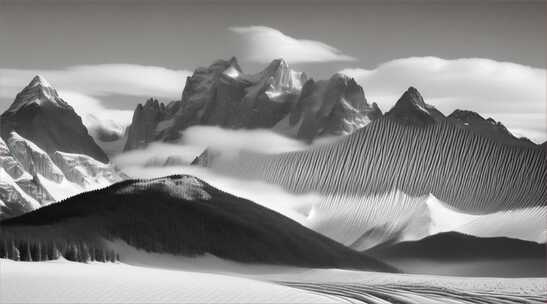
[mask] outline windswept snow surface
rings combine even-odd
[[[248,265],[222,260],[212,256],[189,258],[160,254],[152,254],[132,249],[125,245],[123,263],[74,263],[63,259],[49,262],[17,262],[0,258],[0,303],[319,303],[363,303],[386,304],[393,303],[416,304],[472,304],[532,303],[541,304],[547,301],[547,278],[504,279],[395,274],[331,269],[313,269],[260,265]]]
[[[118,263],[78,263],[61,260],[46,262],[17,262],[0,259],[0,303],[7,303],[319,303],[340,303],[341,301],[328,296],[271,283],[234,276],[188,271],[178,271],[141,267]]]

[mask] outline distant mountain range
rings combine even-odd
[[[196,69],[192,76],[188,77],[180,100],[172,101],[166,104],[152,98],[141,104],[135,109],[131,125],[127,130],[127,139],[124,150],[143,148],[153,141],[170,141],[178,139],[182,131],[191,126],[198,125],[208,125],[234,129],[250,129],[261,128],[270,129],[285,135],[307,141],[324,136],[348,135],[383,116],[382,112],[375,102],[371,104],[367,101],[363,89],[354,79],[339,73],[335,74],[328,80],[315,80],[309,77],[305,73],[292,70],[283,59],[274,60],[263,70],[255,74],[245,74],[234,57],[228,60],[218,60],[208,67]],[[410,122],[414,124],[426,124],[444,119],[448,119],[462,128],[467,128],[505,143],[528,146],[537,146],[527,139],[515,137],[500,123],[490,118],[485,119],[475,112],[463,110],[456,110],[447,117],[432,106],[426,104],[416,89],[410,88],[386,116],[394,117],[403,122]]]
[[[69,104],[58,96],[57,91],[42,77],[36,76],[16,97],[11,107],[0,116],[0,218],[16,216],[83,191],[106,186],[123,179],[125,176],[108,163],[108,157],[88,133],[80,118]]]
[[[19,252],[25,249],[53,247],[73,255],[70,244],[78,244],[77,248],[98,248],[100,252],[111,252],[112,248],[105,248],[104,240],[121,240],[134,247],[151,252],[188,256],[211,254],[217,257],[237,262],[335,268],[350,268],[394,272],[395,268],[352,250],[301,225],[278,213],[249,201],[218,190],[194,177],[181,175],[149,180],[127,180],[103,189],[84,193],[60,202],[0,223],[0,252]],[[82,249],[72,259],[81,261]],[[88,260],[90,255],[84,251]],[[124,260],[123,254],[119,259]]]
[[[145,147],[151,141],[172,140],[180,138],[180,132],[193,125],[210,125],[233,129],[244,128],[248,129],[261,128],[272,129],[289,136],[305,140],[311,140],[319,136],[349,134],[381,116],[382,112],[375,103],[369,104],[366,99],[362,88],[353,79],[341,74],[335,74],[330,79],[315,81],[305,74],[292,70],[283,59],[273,60],[264,70],[256,74],[247,74],[243,73],[236,59],[217,61],[207,68],[199,68],[187,80],[181,100],[173,101],[166,105],[150,98],[144,105],[137,106],[131,125],[128,129],[128,138],[124,150],[128,150]]]
[[[366,251],[367,254],[401,268],[405,272],[428,274],[478,276],[523,277],[546,277],[546,248],[544,244],[501,237],[493,238],[480,238],[454,232],[447,232],[434,235],[415,241],[410,241],[393,244],[385,244]]]

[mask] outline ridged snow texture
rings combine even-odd
[[[527,207],[546,205],[546,157],[544,149],[503,145],[489,139],[458,128],[446,121],[424,126],[403,125],[390,118],[384,118],[374,122],[352,135],[336,143],[320,146],[311,150],[270,156],[252,155],[243,155],[241,161],[222,165],[225,169],[250,178],[257,178],[280,185],[295,193],[317,192],[328,195],[370,196],[399,190],[411,196],[422,196],[430,193],[439,199],[464,212],[481,214]]]

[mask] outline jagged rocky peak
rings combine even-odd
[[[485,136],[503,143],[511,145],[531,147],[537,147],[537,145],[526,138],[519,138],[513,135],[502,123],[497,121],[492,118],[485,118],[476,112],[467,110],[460,110],[458,109],[451,113],[447,118],[459,127],[468,129],[482,136]]]
[[[266,82],[267,87],[266,92],[267,95],[273,95],[298,91],[302,88],[303,85],[308,79],[307,75],[303,72],[299,72],[291,69],[288,64],[283,58],[273,60],[264,70],[263,70],[256,74],[247,76],[246,79],[253,83]]]
[[[178,108],[171,102],[167,107],[164,103],[160,103],[157,99],[150,98],[143,104],[139,104],[136,108],[133,115],[131,124],[127,130],[128,137],[124,149],[125,151],[133,149],[145,148],[149,142],[153,141],[156,137],[156,130],[159,123],[167,118],[171,110]]]
[[[186,128],[196,125],[212,125],[225,128],[266,129],[272,128],[283,134],[303,139],[312,139],[318,136],[348,134],[383,115],[376,104],[368,104],[361,86],[353,79],[341,74],[337,74],[327,80],[315,81],[302,72],[295,71],[282,59],[275,59],[262,70],[254,74],[245,74],[233,56],[230,60],[218,60],[209,66],[196,69],[192,75],[187,77],[181,100],[177,102],[177,106],[171,111],[167,105],[167,113],[158,123],[156,118],[151,119],[150,127],[136,135],[134,129],[138,129],[145,106],[139,106],[135,112],[125,150],[143,147],[153,140],[176,140]],[[302,130],[301,125],[305,119],[306,123]],[[154,103],[149,107],[154,108]]]
[[[316,81],[312,79],[307,80],[303,86],[298,100],[290,114],[275,127],[279,132],[302,139],[311,140],[319,136],[342,135],[349,134],[382,116],[381,112],[377,105],[369,105],[364,94],[362,87],[353,79],[345,75],[337,73],[327,80]]]
[[[82,122],[81,118],[67,102],[60,98],[56,90],[42,76],[36,76],[16,97],[9,109],[0,116],[0,123],[1,137],[7,142],[13,131],[35,144],[48,154],[58,151],[70,153],[86,154],[106,164],[109,160],[105,153],[95,142]]]
[[[208,67],[199,67],[195,70],[193,75],[191,77],[198,75],[211,74],[218,76],[223,74],[230,77],[235,78],[239,77],[243,72],[238,62],[236,57],[232,57],[227,60],[221,59],[217,60],[212,64]]]
[[[409,87],[398,100],[395,105],[390,111],[386,113],[386,116],[393,117],[399,121],[407,124],[424,125],[431,124],[444,119],[444,115],[433,106],[426,103],[425,102],[422,96],[417,89],[413,87]]]
[[[243,73],[241,68],[235,57],[232,57],[231,59],[227,61],[227,64],[223,64],[223,66],[225,66],[223,73],[223,75],[225,75],[231,78],[237,78]]]

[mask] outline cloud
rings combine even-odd
[[[173,70],[161,67],[130,64],[101,64],[99,65],[83,65],[73,66],[58,70],[22,69],[0,69],[0,82],[2,86],[0,97],[12,98],[37,74],[44,76],[55,88],[61,91],[70,91],[92,96],[123,95],[135,96],[158,97],[173,99],[179,99],[182,93],[187,76],[191,75],[191,72],[184,70]]]
[[[331,46],[321,42],[312,40],[297,39],[289,36],[275,29],[264,26],[248,26],[246,27],[230,27],[229,30],[239,35],[243,40],[243,51],[248,60],[262,63],[269,62],[274,59],[283,58],[289,62],[293,63],[304,62],[352,61],[356,59],[344,54],[339,50]]]
[[[99,99],[76,92],[68,91],[58,91],[59,96],[70,104],[81,118],[83,123],[88,129],[93,137],[97,138],[99,132],[106,132],[115,134],[118,136],[123,136],[125,129],[131,122],[133,111],[127,110],[108,109],[104,107]]]
[[[225,161],[237,157],[241,151],[265,154],[274,154],[309,149],[318,145],[328,144],[340,139],[339,137],[325,138],[312,143],[311,145],[298,140],[286,137],[270,130],[262,129],[256,129],[252,130],[244,129],[235,130],[231,129],[224,129],[214,126],[194,126],[183,131],[181,138],[177,143],[165,143],[157,142],[151,144],[144,149],[133,150],[121,153],[113,158],[113,162],[121,168],[130,167],[147,167],[162,164],[171,156],[184,163],[189,163],[202,153],[206,148],[215,152],[215,160]]]
[[[363,86],[368,100],[378,103],[384,111],[389,110],[408,86],[415,86],[422,94],[427,102],[435,106],[446,114],[450,114],[454,109],[466,109],[475,111],[485,116],[490,116],[506,125],[511,131],[528,137],[537,142],[547,139],[545,115],[546,111],[546,70],[517,64],[477,58],[448,60],[435,57],[414,57],[389,61],[372,70],[353,68],[344,69],[340,72],[354,78]]]
[[[164,163],[168,157],[174,156],[186,163],[190,163],[193,159],[201,154],[205,150],[206,146],[192,145],[186,145],[156,142],[149,145],[144,149],[133,150],[125,152],[115,156],[111,161],[121,168],[134,167],[146,167],[155,161],[158,163]]]
[[[241,151],[247,151],[268,154],[274,154],[293,151],[303,150],[309,147],[304,142],[290,138],[284,136],[269,130],[261,129],[246,130],[242,129],[237,130],[229,129],[224,129],[212,126],[195,126],[187,129],[182,133],[181,144],[189,146],[193,146],[208,147],[216,151],[222,152],[225,154],[232,154]]]
[[[180,140],[176,143],[165,143],[157,142],[151,144],[144,149],[126,151],[115,156],[112,161],[121,168],[132,167],[155,167],[162,166],[170,156],[176,159],[178,163],[189,164],[206,149],[214,151],[214,160],[220,162],[230,161],[239,156],[241,151],[265,154],[275,154],[308,149],[315,146],[330,143],[340,138],[327,138],[308,144],[276,133],[270,130],[242,130],[224,129],[213,126],[195,126],[187,129],[183,132]]]

